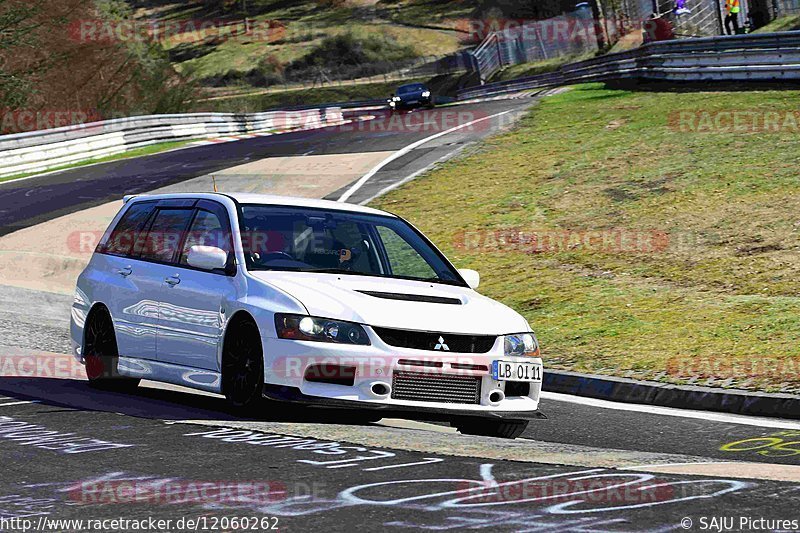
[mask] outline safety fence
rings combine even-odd
[[[800,31],[766,34],[756,34],[655,42],[646,44],[634,50],[602,56],[566,65],[551,73],[484,85],[480,87],[459,91],[458,100],[500,95],[532,89],[586,82],[634,79],[691,82],[795,81],[800,80]]]
[[[580,55],[598,51],[598,38],[597,33],[600,29],[595,22],[589,9],[582,9],[575,12],[543,20],[533,20],[510,24],[489,33],[475,49],[468,53],[473,59],[471,63],[472,70],[477,72],[482,84],[498,71],[508,66],[528,62],[541,61],[571,55]]]

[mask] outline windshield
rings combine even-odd
[[[463,281],[453,267],[426,239],[403,220],[394,217],[299,207],[256,205],[242,205],[241,227],[243,248],[249,270],[267,270],[335,273],[419,280],[463,286]]]
[[[397,91],[398,94],[405,94],[424,91],[426,90],[424,85],[420,84],[414,84],[410,85],[400,86]]]

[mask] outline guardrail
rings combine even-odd
[[[0,136],[0,176],[39,172],[81,161],[95,159],[116,154],[155,143],[241,134],[280,129],[313,128],[342,122],[343,114],[340,106],[310,109],[275,111],[250,114],[206,113],[142,116],[89,123],[46,130]]]
[[[776,33],[713,37],[648,43],[634,50],[602,56],[566,65],[551,73],[484,85],[480,87],[458,91],[458,100],[499,95],[532,89],[586,82],[631,79],[699,82],[704,81],[743,81],[800,80],[800,31]]]

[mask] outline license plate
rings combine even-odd
[[[542,382],[542,365],[534,363],[505,361],[501,360],[494,360],[492,363],[492,379],[499,381]]]
[[[412,100],[407,103],[410,105],[418,104],[420,102],[417,100]]]

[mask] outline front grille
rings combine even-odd
[[[409,366],[433,367],[438,368],[443,368],[443,361],[428,361],[418,360],[400,359],[398,361],[398,365]]]
[[[452,369],[461,370],[467,370],[488,372],[489,368],[485,365],[476,364],[460,363],[453,362],[450,365]]]
[[[481,378],[474,376],[448,375],[441,374],[399,371],[394,371],[392,381],[392,399],[463,404],[476,404],[480,403],[481,385]]]
[[[490,351],[496,341],[496,336],[469,335],[383,328],[373,326],[373,330],[386,344],[397,347],[425,350],[448,351],[462,353],[486,353]],[[440,343],[440,338],[444,341]]]

